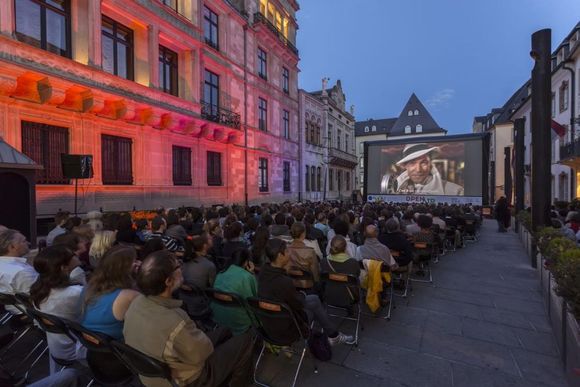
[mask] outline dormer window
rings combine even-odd
[[[414,115],[417,116],[419,115],[419,110],[415,109],[414,111]]]
[[[423,125],[419,124],[417,125],[416,126],[416,132],[418,133],[422,133],[422,126]]]
[[[412,126],[408,125],[406,126],[405,127],[405,134],[410,134],[411,132],[411,127]]]
[[[408,116],[413,116],[413,111],[411,110],[408,111]]]
[[[563,81],[559,89],[559,108],[560,114],[568,109],[569,101],[569,95],[568,91],[569,91],[568,81]]]
[[[372,132],[376,132],[376,127],[374,124],[372,127]]]
[[[364,129],[365,133],[368,133],[369,131],[369,127],[367,126],[366,125]]]

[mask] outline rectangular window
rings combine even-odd
[[[551,95],[551,116],[553,119],[556,115],[556,108],[555,93],[552,92]]]
[[[568,93],[569,86],[568,88],[568,81],[563,81],[559,89],[559,108],[560,114],[568,109],[569,96]]]
[[[305,125],[305,139],[306,143],[309,143],[309,130],[310,126],[309,122],[306,122]]]
[[[315,181],[316,177],[316,168],[313,166],[311,166],[311,186],[312,191],[315,191],[316,189]]]
[[[259,192],[267,192],[269,191],[268,182],[268,159],[264,158],[259,158]]]
[[[178,97],[178,55],[173,51],[161,45],[159,47],[159,84],[162,91]]]
[[[350,172],[346,172],[346,179],[345,177],[346,183],[346,190],[349,191],[350,191],[351,188],[349,187],[351,186],[350,181]]]
[[[66,57],[71,57],[71,49],[70,24],[71,16],[69,0],[15,0],[15,33],[18,40],[38,48]]]
[[[133,31],[110,18],[103,16],[102,21],[102,66],[103,70],[110,73],[126,79],[133,80]]]
[[[207,151],[207,186],[221,186],[222,182],[221,153],[217,152]]]
[[[289,94],[289,71],[286,67],[282,67],[282,88],[284,92],[284,93]]]
[[[162,3],[167,6],[171,8],[175,11],[178,12],[178,0],[162,0]]]
[[[329,171],[329,191],[333,191],[334,189],[334,171],[335,170],[331,169]]]
[[[290,115],[289,111],[285,110],[283,110],[283,135],[285,139],[290,139]]]
[[[321,145],[320,135],[321,133],[321,129],[319,125],[316,125],[316,135],[315,139],[316,141],[316,145]]]
[[[305,167],[305,188],[306,192],[309,192],[310,190],[310,186],[309,171],[309,167],[307,164]]]
[[[21,125],[22,135],[22,152],[44,168],[36,172],[37,184],[69,184],[69,180],[63,177],[61,162],[61,154],[68,154],[68,143],[69,137],[68,128],[49,125],[34,122],[22,121]]]
[[[342,191],[342,171],[340,170],[338,171],[337,172],[337,189],[339,192]]]
[[[321,192],[321,167],[317,167],[317,191]]]
[[[219,34],[218,15],[206,6],[204,6],[203,15],[203,21],[205,43],[217,50],[219,50]]]
[[[349,150],[349,135],[347,134],[345,134],[345,152],[350,153]]]
[[[206,69],[204,75],[203,107],[203,111],[207,119],[215,122],[219,122],[219,98],[220,100],[219,91],[220,90],[219,83],[219,76],[216,74]]]
[[[192,185],[191,164],[191,148],[178,146],[173,145],[172,149],[173,153],[173,185]]]
[[[284,161],[283,164],[283,188],[284,192],[290,192],[291,190],[290,175],[290,162]]]
[[[258,55],[257,53],[258,59],[258,74],[262,79],[267,80],[267,54],[263,49],[259,48],[258,49]]]
[[[128,138],[108,135],[101,135],[101,151],[102,173],[102,180],[103,184],[112,185],[129,185],[133,184],[132,165],[132,139]]]
[[[337,133],[336,144],[336,148],[340,150],[341,150],[341,136],[342,134],[340,130],[338,130]]]
[[[258,106],[259,110],[259,124],[258,126],[260,131],[266,131],[267,129],[267,102],[264,98],[259,98],[259,102]]]

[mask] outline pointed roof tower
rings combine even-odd
[[[448,132],[440,127],[423,104],[413,92],[397,120],[388,134],[390,136],[397,136],[421,134],[443,135]]]

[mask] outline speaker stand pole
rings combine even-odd
[[[75,218],[77,215],[77,210],[78,192],[78,178],[75,178],[75,188],[74,205],[74,210]]]

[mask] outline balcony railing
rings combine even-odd
[[[356,155],[345,152],[336,148],[330,148],[329,153],[330,163],[333,164],[342,166],[350,168],[354,168],[358,164]]]
[[[266,18],[266,16],[259,12],[254,13],[254,23],[263,23],[273,34],[277,36],[279,40],[295,54],[298,55],[298,50],[284,35],[277,27]]]
[[[571,159],[576,157],[580,157],[580,138],[579,138],[571,142],[566,143],[560,147],[560,160],[565,161],[563,160]]]
[[[240,114],[236,113],[212,104],[206,102],[202,102],[202,107],[201,116],[206,120],[222,124],[236,129],[240,129],[241,123]]]

